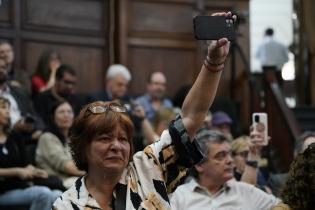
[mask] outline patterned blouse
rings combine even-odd
[[[198,146],[195,142],[197,141],[190,142],[187,132],[183,125],[181,117],[177,116],[175,120],[170,123],[169,128],[162,133],[160,140],[146,147],[143,151],[136,153],[133,157],[133,161],[129,163],[124,171],[118,184],[117,185],[113,194],[112,209],[119,210],[139,210],[167,210],[171,209],[168,194],[173,192],[179,184],[181,184],[186,174],[187,169],[202,160],[203,156]],[[53,206],[52,210],[84,210],[101,209],[96,200],[89,193],[85,185],[85,176],[77,180],[75,185],[65,192],[61,197],[57,199]]]

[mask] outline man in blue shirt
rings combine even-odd
[[[152,122],[153,119],[156,112],[162,107],[172,108],[173,107],[172,103],[169,99],[165,98],[166,84],[166,79],[165,75],[161,72],[154,72],[150,74],[147,86],[147,93],[146,93],[138,98],[137,97],[137,102],[144,107],[145,113],[146,113],[146,117]]]

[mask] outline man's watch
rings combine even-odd
[[[246,165],[250,166],[254,168],[257,168],[258,166],[258,161],[254,160],[246,160]]]

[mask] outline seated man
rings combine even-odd
[[[88,100],[91,102],[98,101],[112,101],[114,100],[122,104],[129,104],[130,102],[130,98],[127,93],[128,91],[128,86],[131,79],[131,75],[128,69],[124,66],[120,64],[114,64],[110,66],[109,66],[107,70],[106,77],[106,87],[102,90],[90,96]]]
[[[156,113],[159,109],[164,107],[168,108],[172,108],[173,107],[172,103],[169,99],[165,97],[166,89],[166,79],[165,75],[161,72],[155,72],[151,73],[148,80],[147,89],[147,93],[137,98],[138,103],[142,106],[144,107],[146,115],[150,122],[153,122],[153,119]]]
[[[0,96],[7,99],[11,103],[10,110],[10,128],[17,127],[24,128],[24,130],[29,130],[30,133],[32,133],[32,138],[36,139],[40,133],[39,130],[43,129],[43,124],[39,117],[37,117],[37,114],[34,109],[31,101],[29,97],[23,89],[19,87],[13,85],[8,81],[9,75],[8,69],[4,59],[0,58]],[[34,127],[30,128],[26,128],[28,127],[22,125],[27,118],[31,118],[32,123],[34,123]]]
[[[185,210],[206,210],[210,209],[223,210],[233,209],[252,210],[264,210],[269,209],[274,205],[281,201],[274,196],[266,193],[255,187],[255,186],[233,180],[233,170],[234,166],[232,157],[231,156],[231,147],[226,137],[218,131],[202,131],[196,138],[204,155],[208,156],[200,163],[194,166],[195,174],[196,179],[192,179],[189,183],[179,186],[173,194],[171,199],[172,209]]]
[[[35,100],[34,104],[37,112],[46,124],[49,120],[49,115],[54,105],[58,102],[65,101],[69,102],[73,109],[75,113],[78,113],[82,105],[84,105],[84,100],[76,94],[76,85],[77,79],[75,70],[71,66],[65,65],[60,65],[56,71],[56,79],[55,83],[53,87],[45,91],[40,93]]]

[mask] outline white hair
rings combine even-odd
[[[130,81],[131,79],[131,75],[128,69],[124,66],[120,64],[114,64],[110,66],[109,66],[107,70],[106,79],[111,79],[115,77],[116,75],[120,75],[119,74],[124,76],[126,80]]]

